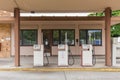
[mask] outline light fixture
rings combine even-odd
[[[31,11],[32,14],[36,13],[34,12],[36,11]]]

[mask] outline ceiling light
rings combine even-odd
[[[3,11],[3,13],[7,13],[7,11]]]
[[[32,11],[30,12],[34,14],[35,12],[36,11]]]

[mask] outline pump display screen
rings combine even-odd
[[[34,44],[33,48],[36,49],[40,49],[40,45],[36,44]]]
[[[85,49],[89,49],[90,46],[85,44],[81,46],[83,47],[81,48]]]
[[[120,44],[120,37],[118,37],[118,41]]]
[[[65,45],[61,44],[59,46],[58,44],[58,49],[65,49]]]

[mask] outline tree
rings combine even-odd
[[[92,13],[87,16],[104,16],[106,15],[102,12],[98,13]],[[120,16],[120,10],[115,10],[117,11],[112,11],[112,16]]]
[[[120,22],[119,24],[113,25],[111,28],[111,35],[112,37],[116,37],[120,36]]]
[[[112,26],[111,27],[111,37],[116,37],[120,36],[120,23]],[[106,15],[102,12],[100,13],[92,13],[87,16],[104,16]],[[112,16],[120,16],[120,10],[116,10],[118,11],[112,11]]]
[[[112,16],[120,16],[120,10],[116,10],[118,11],[112,11]]]
[[[102,13],[92,13],[87,16],[104,16],[104,13],[100,12]]]

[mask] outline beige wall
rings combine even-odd
[[[104,22],[86,21],[43,21],[39,22],[22,22],[21,25],[21,29],[38,29],[38,42],[40,45],[42,38],[41,40],[41,36],[40,33],[41,35],[41,30],[44,29],[75,29],[75,39],[79,39],[79,29],[102,29],[102,46],[95,46],[95,54],[98,55],[105,55],[105,33],[104,26]],[[23,55],[33,55],[33,50],[32,46],[27,46],[29,47],[25,46],[21,46],[20,49],[20,54]],[[81,53],[81,46],[78,45],[80,44],[75,43],[75,46],[71,46],[70,48],[73,54],[76,55],[80,55]],[[52,46],[52,55],[57,55],[57,46]],[[12,52],[13,54],[11,55],[14,55],[14,51],[12,48]],[[14,44],[15,43],[12,43],[12,47]],[[14,34],[13,32],[12,34]]]
[[[33,55],[33,47],[31,46],[20,46],[20,55]],[[38,29],[38,34],[39,32],[38,37],[38,42],[40,45],[41,39],[40,38],[40,34],[41,30],[40,30],[38,25],[30,24],[31,25],[28,24],[26,25],[22,25],[21,24],[20,29]],[[15,53],[14,48],[14,28],[13,26],[11,31],[13,32],[11,32],[12,36],[11,35],[12,39],[12,40],[11,44],[12,42],[11,48],[12,46],[12,51],[11,52],[13,56],[15,54],[14,51]]]
[[[10,56],[11,46],[10,48],[11,44],[11,39],[10,41],[11,37],[11,25],[6,23],[2,24],[4,23],[0,23],[0,41],[1,45],[0,58],[5,58],[10,57]]]

